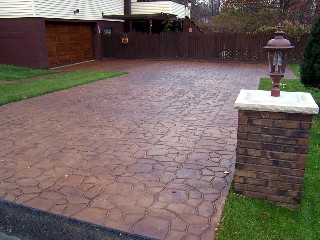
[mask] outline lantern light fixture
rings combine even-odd
[[[271,96],[275,97],[279,97],[280,95],[280,82],[283,77],[284,77],[286,65],[287,63],[287,52],[293,48],[295,47],[293,47],[288,39],[284,38],[284,34],[285,34],[282,30],[282,26],[280,23],[277,27],[277,32],[276,30],[274,39],[269,40],[267,44],[264,48],[268,52],[269,74],[273,82],[273,88],[271,91]]]

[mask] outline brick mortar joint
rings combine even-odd
[[[239,190],[244,191],[251,192],[263,193],[275,196],[280,196],[277,193],[266,192],[265,189],[267,189],[275,191],[283,191],[284,193],[295,194],[300,194],[303,192],[299,190],[290,189],[286,189],[279,187],[266,186],[254,184],[244,183],[239,182],[235,182],[235,190]],[[254,186],[255,190],[245,189],[239,189],[238,186],[238,185],[243,186],[249,186],[253,188]],[[294,197],[292,196],[284,196],[286,197]],[[300,184],[295,184],[298,185],[302,185]],[[281,196],[283,196],[284,195],[280,195]]]
[[[247,121],[242,121],[239,123],[238,121],[238,126],[248,126],[264,128],[269,128],[294,130],[298,130],[309,131],[309,129],[304,129],[302,125],[309,124],[311,128],[312,122],[301,121],[283,120],[280,122],[287,125],[290,125],[290,123],[295,123],[299,125],[300,126],[296,127],[285,128],[282,126],[278,126],[276,125],[281,125],[279,121],[281,120],[279,120],[273,120],[271,124],[266,125],[254,123],[254,122],[250,120],[262,120],[260,119],[247,119]]]
[[[297,183],[290,181],[283,181],[271,179],[267,179],[256,177],[250,177],[242,176],[234,175],[240,178],[243,178],[244,180],[251,179],[259,179],[267,182],[267,183],[271,182],[288,183],[295,185],[300,185],[303,183]],[[289,177],[293,177],[299,179],[305,179],[302,177],[298,177],[285,175]],[[243,184],[254,185],[256,184],[244,183],[240,183]],[[266,186],[264,187],[269,187],[267,186]]]
[[[243,141],[251,143],[264,144],[269,144],[280,145],[286,147],[301,147],[308,148],[308,146],[298,144],[296,145],[292,144],[288,144],[278,143],[274,142],[275,139],[273,138],[282,138],[277,136],[272,136],[273,137],[272,141],[268,142],[264,141],[251,140],[245,139],[238,139],[236,140]],[[297,140],[297,142],[301,141],[301,138],[289,138],[287,139],[292,139],[293,141]],[[272,135],[269,135],[267,136],[271,136]]]
[[[267,115],[282,116],[286,116],[290,115],[294,116],[299,115],[308,116],[312,116],[315,114],[301,113],[297,113],[283,112],[279,112],[265,111],[251,110],[247,110],[239,109],[238,112],[244,114],[250,114]]]
[[[239,169],[235,169],[238,170],[249,172],[261,174],[269,174],[267,173],[274,174],[278,174],[280,177],[280,174],[267,171],[257,171],[251,170]],[[304,178],[301,176],[299,176],[291,174],[281,174],[281,176],[292,177],[297,177],[297,178],[299,177]],[[304,169],[294,169],[294,170],[290,168],[280,168],[283,169],[296,171],[301,170],[299,171],[304,171]],[[268,167],[278,167],[276,166],[266,166]],[[239,176],[236,174],[235,172],[235,176]],[[265,168],[266,165],[264,165]],[[257,178],[256,176],[255,178]]]
[[[280,161],[293,162],[300,162],[302,161],[294,160],[286,159],[272,158],[268,158],[268,160],[276,160]],[[236,154],[236,156],[240,156],[253,158],[262,159],[267,159],[264,157],[255,157],[250,155],[244,154]],[[300,157],[305,157],[309,155],[307,154],[301,154],[289,153],[292,154],[296,155]],[[260,151],[264,151],[266,150],[262,150]],[[252,149],[255,150],[257,149]],[[270,152],[272,151],[267,151]],[[272,152],[274,152],[273,150]],[[278,153],[277,151],[276,153]]]

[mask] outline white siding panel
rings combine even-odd
[[[166,1],[146,2],[136,2],[133,0],[131,3],[131,12],[133,15],[136,14],[154,14],[164,12],[162,13],[167,13],[177,15],[178,18],[185,18],[185,6],[171,1]]]
[[[72,0],[35,0],[35,9],[36,17],[52,18],[67,19],[95,20],[104,20],[102,17],[102,12],[106,15],[124,15],[124,4],[123,0],[80,0],[76,1]],[[79,14],[75,15],[74,11],[79,8]]]
[[[33,15],[32,0],[0,0],[0,18],[13,18],[28,17],[32,17]]]
[[[167,13],[171,14],[171,2],[169,1],[158,1],[156,2],[132,2],[131,5],[131,13],[132,15],[137,14],[149,14],[162,13],[160,12]]]
[[[177,15],[177,17],[182,19],[185,18],[185,14],[186,12],[185,7],[184,5],[173,2],[171,2],[171,4],[172,14]]]

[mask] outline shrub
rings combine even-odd
[[[313,26],[307,42],[304,51],[304,57],[303,61],[301,65],[301,82],[306,86],[310,87],[319,88],[320,90],[320,18],[318,18],[318,19]]]

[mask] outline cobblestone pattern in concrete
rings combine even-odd
[[[114,78],[0,107],[0,197],[6,200],[118,229],[160,239],[211,239],[219,221],[234,169],[236,143],[237,111],[232,107],[240,89],[256,89],[260,76],[266,75],[267,67],[259,65],[225,64],[194,62],[101,61],[71,68],[106,70],[128,70],[129,74]]]

